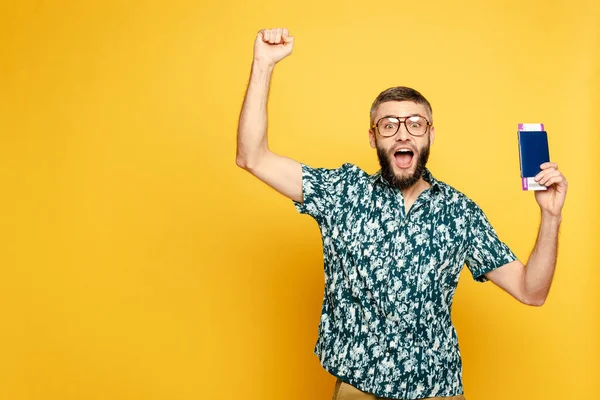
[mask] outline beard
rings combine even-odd
[[[381,175],[389,184],[401,190],[407,189],[415,184],[422,176],[426,166],[429,157],[430,147],[430,143],[429,139],[427,145],[419,150],[417,162],[414,172],[408,176],[398,176],[394,171],[392,163],[389,156],[384,149],[377,147],[377,153],[381,169]]]

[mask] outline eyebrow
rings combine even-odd
[[[377,119],[379,120],[383,118],[390,118],[405,119],[411,117],[417,116],[425,118],[423,115],[417,114],[412,114],[405,116],[387,115],[384,116]]]

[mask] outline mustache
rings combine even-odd
[[[390,150],[389,154],[393,155],[401,148],[407,148],[409,149],[415,154],[419,153],[419,151],[415,146],[411,145],[403,145],[401,146],[396,146]]]

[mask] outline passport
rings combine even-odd
[[[547,190],[547,187],[536,182],[534,178],[541,170],[540,165],[550,161],[549,153],[548,138],[547,133],[544,129],[544,125],[540,123],[534,124],[518,124],[518,137],[520,165],[522,190],[526,191],[535,190]]]

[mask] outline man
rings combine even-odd
[[[260,30],[256,38],[251,75],[239,122],[237,164],[292,200],[300,212],[309,214],[317,221],[322,232],[325,266],[325,293],[315,352],[326,370],[338,378],[333,399],[339,400],[389,398],[399,399],[446,398],[463,399],[462,367],[456,332],[451,321],[450,309],[461,269],[465,262],[476,281],[490,280],[524,304],[540,307],[547,298],[556,263],[558,232],[568,184],[555,163],[544,163],[535,180],[549,188],[545,191],[535,191],[535,197],[541,209],[541,221],[537,242],[525,267],[499,239],[480,208],[471,200],[447,184],[436,180],[425,166],[435,136],[431,105],[419,92],[405,87],[390,88],[379,95],[371,107],[370,146],[376,149],[382,170],[371,176],[354,165],[346,164],[337,169],[315,169],[269,151],[266,134],[268,90],[274,65],[292,52],[294,40],[286,29]]]

